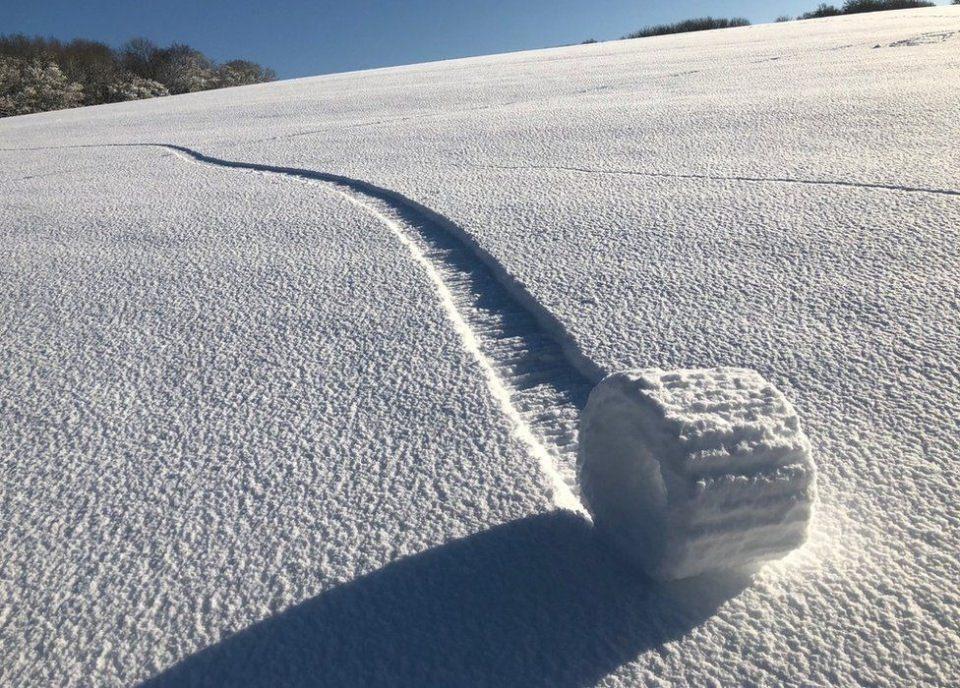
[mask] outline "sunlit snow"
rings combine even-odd
[[[578,46],[336,75],[0,120],[0,562],[0,684],[6,685],[415,685],[949,685],[958,678],[958,422],[960,407],[960,7],[937,7]],[[576,499],[577,427],[590,390],[606,374],[621,370],[714,368],[753,369],[793,404],[816,462],[818,502],[807,545],[760,570],[713,573],[674,583],[654,583],[597,537]]]

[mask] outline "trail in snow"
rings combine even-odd
[[[516,436],[523,442],[550,482],[551,498],[557,507],[586,513],[576,495],[575,466],[579,414],[594,383],[603,374],[577,352],[562,333],[561,326],[491,259],[465,238],[464,233],[446,219],[395,192],[346,177],[309,170],[224,160],[206,155],[185,147],[168,144],[135,144],[168,149],[191,162],[268,174],[277,174],[330,188],[375,217],[397,237],[429,276],[444,309],[465,347],[483,369],[489,389],[505,414],[514,423]]]
[[[811,185],[822,186],[834,186],[878,190],[960,196],[960,190],[945,189],[865,182],[858,182],[838,180],[821,180],[785,177],[768,177],[737,175],[714,175],[702,173],[677,173],[607,168],[595,168],[574,166],[530,164],[516,165],[489,163],[472,163],[465,166],[479,168],[524,171],[549,170],[593,174],[693,180],[724,181]]]
[[[704,173],[685,173],[636,170],[617,168],[599,168],[543,164],[460,163],[450,166],[483,169],[497,169],[519,171],[531,171],[546,170],[605,175],[694,180],[830,186],[911,193],[960,196],[960,190],[951,189],[841,180],[811,179],[788,177],[768,177],[744,175],[716,175]],[[179,146],[164,144],[78,144],[62,146],[47,146],[16,148],[0,148],[4,152],[56,150],[71,148],[97,148],[107,146],[125,147],[156,146],[182,150],[213,164],[254,169],[271,167],[244,163],[236,164],[232,162],[212,159]],[[374,189],[397,199],[399,195],[364,182],[343,177],[293,168],[278,167],[265,170],[297,176],[311,175],[317,179],[353,184],[366,189]],[[261,139],[245,140],[237,144],[257,143],[297,137],[320,132],[320,129]],[[414,201],[406,200],[413,205],[417,205]]]

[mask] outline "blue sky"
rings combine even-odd
[[[685,0],[667,3],[642,0],[355,0],[289,0],[257,1],[149,0],[0,0],[0,32],[49,35],[64,39],[84,37],[116,45],[133,36],[143,35],[161,44],[177,41],[188,43],[218,60],[246,58],[274,68],[284,78],[575,43],[588,38],[613,39],[644,25],[699,16],[744,16],[756,23],[770,21],[781,13],[794,15],[815,7],[820,0],[743,0],[728,2]]]

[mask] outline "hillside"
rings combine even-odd
[[[960,7],[936,7],[594,44],[341,74],[0,120],[0,313],[0,448],[0,685],[405,685],[946,685],[958,682],[960,366]],[[578,411],[589,388],[605,374],[630,367],[753,367],[794,402],[815,449],[820,499],[810,540],[800,550],[755,572],[653,584],[609,552],[579,514],[573,472]]]

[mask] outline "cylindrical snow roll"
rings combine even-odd
[[[664,580],[684,578],[715,570],[733,568],[783,556],[804,542],[815,496],[815,471],[808,442],[793,406],[755,371],[735,368],[673,370],[647,369],[609,375],[592,390],[581,420],[578,474],[582,496],[600,534],[653,577]]]

